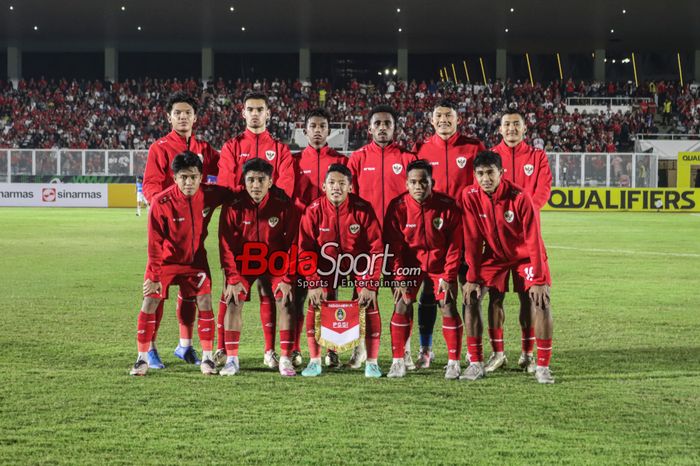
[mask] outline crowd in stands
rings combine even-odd
[[[663,132],[700,133],[700,97],[697,87],[668,82],[646,83],[637,87],[630,83],[560,82],[533,85],[516,81],[492,82],[487,85],[446,82],[387,81],[378,84],[352,81],[342,88],[333,88],[325,79],[312,82],[276,80],[215,80],[204,86],[194,80],[133,79],[119,82],[51,80],[41,79],[20,80],[16,89],[10,83],[0,82],[0,147],[36,148],[115,149],[144,149],[170,130],[163,107],[170,93],[184,89],[201,100],[195,132],[217,147],[246,127],[241,115],[242,97],[253,89],[270,95],[272,114],[269,129],[275,135],[288,142],[295,126],[309,109],[319,105],[327,107],[334,116],[334,121],[347,123],[350,133],[350,149],[367,143],[367,113],[372,106],[382,103],[390,104],[398,111],[399,121],[396,139],[403,146],[409,148],[416,142],[432,134],[430,111],[436,101],[446,98],[458,102],[462,132],[479,138],[489,146],[497,143],[500,112],[506,107],[517,108],[526,115],[529,127],[528,138],[531,144],[553,152],[611,152],[632,150],[634,133],[660,133],[659,124],[664,123]],[[638,101],[627,113],[566,112],[566,97],[608,97],[613,96],[648,97],[648,101]]]

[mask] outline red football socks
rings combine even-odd
[[[156,319],[154,314],[148,314],[142,311],[140,311],[138,315],[137,324],[137,342],[138,352],[144,353],[149,351],[151,342],[155,333]]]
[[[473,337],[467,336],[467,348],[469,356],[470,362],[474,363],[479,362],[483,362],[483,354],[482,337]]]
[[[157,307],[154,316],[155,314],[155,326],[152,335],[152,341],[155,341],[157,337],[157,333],[163,316],[164,300],[161,300]]]
[[[503,332],[503,328],[489,328],[488,331],[491,345],[493,352],[500,352],[500,353],[504,352]]]
[[[178,295],[177,307],[176,311],[179,324],[180,336],[181,339],[192,339],[194,323],[196,316],[197,309],[196,302],[196,297],[192,297],[184,298]]]
[[[366,316],[366,333],[365,340],[368,359],[377,359],[379,351],[381,331],[381,319],[378,309],[367,309]],[[404,347],[405,345],[405,338],[404,340]],[[401,354],[403,358],[403,352]]]
[[[224,323],[227,307],[223,294],[220,299],[218,312],[217,319],[217,350],[225,349],[225,333]]]
[[[224,336],[222,341],[225,346],[226,355],[229,357],[234,356],[238,356],[239,344],[240,336],[240,332],[236,331],[223,330]]]
[[[276,311],[272,299],[267,296],[260,296],[260,316],[263,329],[265,344],[265,352],[274,349],[275,344],[276,322]]]
[[[309,349],[310,358],[320,358],[320,347],[317,342],[315,336],[315,312],[313,307],[310,304],[307,311],[306,326],[307,342]]]
[[[199,312],[198,327],[198,334],[203,351],[212,351],[215,329],[214,316],[213,311],[209,310],[205,311],[203,310]]]
[[[280,340],[280,352],[281,356],[287,357],[291,357],[292,350],[294,343],[293,336],[294,330],[279,330]]]
[[[463,333],[463,326],[460,316],[455,317],[443,317],[443,334],[448,350],[448,360],[455,360],[459,361],[461,358],[461,345]]]
[[[535,331],[533,327],[528,328],[521,328],[521,345],[523,353],[532,354],[534,348],[535,338]]]
[[[540,339],[536,339],[537,349],[537,366],[548,367],[550,362],[551,357],[552,343],[552,339]]]
[[[410,318],[405,314],[401,314],[394,312],[391,319],[390,327],[391,335],[392,353],[394,358],[403,358],[404,356],[406,342],[410,334]]]

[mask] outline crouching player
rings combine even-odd
[[[384,242],[389,245],[389,252],[395,256],[393,266],[394,280],[402,284],[394,288],[394,313],[391,320],[391,330],[393,361],[387,377],[404,377],[407,369],[404,358],[405,344],[410,335],[413,318],[412,306],[416,299],[418,290],[423,286],[436,290],[443,319],[443,333],[448,349],[448,362],[445,374],[445,379],[457,379],[460,374],[461,343],[463,328],[456,306],[457,290],[457,273],[459,269],[462,239],[460,211],[455,201],[446,195],[432,191],[432,167],[428,161],[420,159],[408,164],[406,186],[408,191],[394,199],[388,207],[384,223]],[[419,271],[414,277],[408,272]]]
[[[366,331],[365,340],[367,351],[365,377],[381,377],[382,373],[377,363],[380,341],[381,321],[377,304],[377,290],[382,270],[382,257],[383,247],[380,227],[372,206],[361,198],[350,193],[352,185],[352,172],[343,164],[332,164],[328,169],[322,189],[325,195],[314,201],[306,210],[301,221],[299,231],[299,254],[312,253],[319,257],[317,271],[306,276],[309,302],[306,323],[310,360],[307,366],[302,372],[302,376],[317,376],[321,374],[320,347],[315,338],[315,306],[319,306],[322,301],[336,299],[337,284],[333,282],[333,273],[326,276],[325,272],[348,269],[347,260],[338,263],[339,256],[357,258],[363,254],[377,259],[364,261],[361,267],[367,266],[367,270],[363,275],[354,277],[360,306],[366,306]],[[326,278],[322,279],[318,271],[323,271]],[[373,268],[365,262],[373,262]]]
[[[224,300],[227,304],[226,313],[223,319],[226,362],[220,375],[237,375],[240,371],[238,352],[242,322],[242,309],[254,281],[259,280],[261,296],[270,299],[274,296],[279,325],[281,356],[278,367],[282,376],[296,376],[291,359],[294,341],[294,330],[292,284],[293,273],[276,263],[269,264],[269,259],[281,251],[283,256],[291,257],[290,247],[296,243],[299,217],[292,201],[280,190],[270,190],[272,185],[273,166],[259,157],[244,163],[242,171],[245,190],[236,193],[233,199],[223,207],[220,219],[219,235],[221,264],[224,270],[225,280]]]
[[[219,186],[200,185],[202,180],[202,162],[197,155],[188,150],[179,154],[173,159],[172,166],[175,184],[153,197],[149,213],[148,234],[148,259],[143,287],[144,298],[137,325],[138,356],[130,375],[146,375],[148,368],[148,353],[156,322],[155,312],[162,299],[168,298],[168,289],[171,284],[179,285],[182,296],[195,296],[199,310],[198,332],[203,353],[200,369],[204,375],[216,374],[216,367],[211,358],[214,335],[214,319],[211,300],[211,279],[204,243],[208,233],[207,228],[215,208],[223,203],[231,194],[227,189]]]
[[[551,284],[545,248],[541,235],[538,213],[533,206],[530,196],[519,187],[504,178],[501,158],[496,152],[482,151],[476,157],[473,164],[476,183],[464,189],[460,200],[463,213],[465,258],[468,265],[467,282],[463,287],[464,298],[467,303],[466,319],[468,352],[470,363],[460,378],[468,380],[476,380],[484,377],[485,372],[483,363],[481,301],[486,291],[492,289],[504,294],[509,274],[513,274],[515,292],[528,292],[535,331],[537,354],[536,380],[540,383],[555,383],[549,368],[551,354],[553,325],[550,304],[550,288]]]

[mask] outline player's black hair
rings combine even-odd
[[[516,115],[520,117],[523,122],[525,121],[523,114],[516,108],[507,108],[502,112],[501,117],[502,120],[503,116],[510,115]]]
[[[457,112],[458,110],[457,104],[453,101],[448,99],[443,99],[441,100],[436,102],[434,106],[433,105],[433,110],[437,109],[439,107],[444,107],[449,108]]]
[[[488,166],[495,165],[498,169],[502,169],[502,161],[501,156],[497,153],[491,151],[485,150],[487,151],[482,151],[477,154],[473,162],[473,167],[475,171],[477,167],[484,166]]]
[[[392,117],[394,125],[396,125],[397,121],[397,116],[396,112],[392,106],[386,105],[377,105],[371,109],[367,119],[371,120],[374,114],[381,113],[389,113]]]
[[[340,173],[347,178],[349,183],[352,182],[352,173],[349,168],[342,164],[335,163],[329,166],[326,174],[325,179],[327,179],[330,173],[335,172]]]
[[[190,151],[184,151],[175,156],[171,165],[172,170],[173,174],[177,174],[179,171],[195,167],[197,168],[200,174],[203,172],[203,165],[202,161],[198,155]]]
[[[305,117],[304,123],[304,127],[306,127],[310,118],[315,117],[319,117],[327,120],[330,124],[332,117],[331,113],[327,109],[318,107],[320,108],[315,108],[308,112]]]
[[[168,99],[166,106],[166,110],[168,114],[172,111],[173,106],[178,103],[186,103],[190,105],[193,109],[196,115],[198,108],[198,103],[196,99],[187,93],[182,91],[179,91],[172,94]]]
[[[430,178],[432,178],[432,167],[428,161],[424,159],[418,159],[409,163],[406,168],[406,174],[413,170],[425,170]]]
[[[249,92],[244,96],[243,101],[244,105],[248,100],[262,100],[264,101],[266,106],[269,107],[269,102],[268,97],[266,94],[259,92]]]
[[[267,162],[263,159],[259,158],[255,158],[247,161],[243,166],[242,171],[242,175],[244,179],[248,172],[253,171],[261,172],[271,178],[273,173],[273,166]]]

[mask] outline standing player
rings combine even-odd
[[[147,208],[148,204],[144,196],[143,191],[143,180],[141,176],[136,176],[136,193],[137,211],[136,215],[139,216],[141,215],[141,208]]]
[[[368,202],[372,207],[381,225],[384,219],[388,205],[397,196],[405,192],[405,169],[407,164],[415,158],[413,154],[403,151],[394,141],[394,133],[396,129],[396,113],[392,107],[385,105],[380,105],[373,108],[369,114],[369,131],[372,141],[351,154],[348,165],[353,177],[353,193]],[[357,369],[366,357],[365,347],[361,345],[356,348],[350,361],[350,366]],[[411,369],[415,368],[409,350],[406,354],[406,365]]]
[[[253,248],[257,254],[254,262],[267,264],[271,254],[278,251],[291,255],[290,248],[296,241],[299,219],[292,201],[280,190],[271,191],[273,166],[260,158],[247,161],[243,167],[245,190],[237,192],[235,198],[223,207],[220,219],[219,236],[221,262],[225,277],[224,301],[228,304],[224,320],[224,341],[227,358],[225,366],[221,371],[221,375],[234,375],[239,372],[238,347],[242,323],[242,309],[253,282],[257,280],[261,285],[262,295],[269,299],[275,296],[277,312],[280,319],[280,337],[281,357],[279,363],[279,373],[284,376],[296,376],[291,359],[294,330],[294,320],[292,314],[292,282],[294,274],[273,274],[269,269],[256,273],[247,272],[250,262],[242,264],[241,259],[245,262],[246,243],[258,243]],[[268,254],[261,253],[262,245],[267,248]],[[266,346],[265,353],[273,350]]]
[[[219,172],[217,183],[234,190],[241,189],[243,165],[249,160],[256,158],[262,158],[273,166],[272,181],[275,187],[280,188],[291,198],[294,191],[294,173],[292,157],[288,147],[270,134],[267,130],[267,125],[270,118],[269,102],[265,93],[248,93],[244,98],[242,115],[246,122],[246,131],[227,141],[222,148],[219,163]],[[274,351],[276,330],[275,326],[276,320],[275,309],[270,296],[264,296],[259,282],[258,291],[260,298],[260,313],[266,346],[274,349],[270,352],[265,352],[264,363],[273,369],[278,366],[278,357]],[[220,341],[216,357],[217,362],[222,362],[224,349]],[[223,316],[227,306],[223,299],[219,307],[219,316]],[[223,317],[218,317],[219,335],[223,328]]]
[[[143,181],[143,193],[147,202],[151,203],[154,196],[158,193],[173,185],[172,162],[176,155],[189,150],[198,155],[203,164],[202,173],[204,181],[208,176],[217,174],[219,155],[207,142],[199,140],[193,135],[193,127],[197,119],[198,103],[193,97],[183,92],[175,92],[169,99],[166,106],[167,118],[173,131],[150,146]],[[194,297],[178,293],[177,312],[180,331],[180,341],[174,355],[190,363],[199,364],[199,359],[192,345],[193,326],[196,313],[196,305]],[[156,311],[156,324],[148,359],[149,367],[153,369],[159,369],[164,367],[157,350],[155,341],[163,313],[163,300]]]
[[[443,318],[443,333],[448,349],[448,362],[445,374],[445,379],[457,379],[460,374],[461,345],[463,326],[456,307],[457,292],[457,274],[460,262],[462,236],[460,211],[454,199],[446,195],[432,192],[432,167],[427,161],[419,159],[408,164],[406,186],[408,191],[393,200],[388,207],[383,230],[385,244],[389,244],[390,252],[395,255],[393,267],[393,281],[408,281],[406,286],[397,286],[394,290],[395,307],[391,322],[393,362],[387,377],[404,377],[406,373],[405,357],[405,345],[410,335],[413,318],[412,305],[421,286],[437,289]],[[407,272],[416,267],[420,272],[419,276],[410,276]]]
[[[146,375],[149,365],[147,361],[149,349],[156,326],[155,313],[160,301],[167,298],[169,285],[177,283],[185,296],[195,296],[199,311],[198,334],[202,345],[203,357],[200,367],[201,372],[206,375],[216,374],[216,367],[212,359],[212,350],[214,335],[214,319],[211,303],[211,278],[204,244],[207,234],[207,227],[216,207],[229,197],[230,193],[222,187],[202,185],[202,163],[198,155],[187,150],[174,158],[172,165],[175,185],[154,196],[149,214],[148,235],[148,259],[143,287],[144,300],[139,314],[137,328],[138,356],[130,375]]]
[[[485,376],[482,343],[483,324],[481,318],[481,300],[486,290],[494,289],[505,293],[509,274],[513,274],[515,291],[527,293],[535,327],[537,350],[537,362],[535,377],[539,383],[555,383],[549,368],[551,355],[553,327],[550,304],[550,290],[551,282],[544,243],[541,236],[538,212],[533,206],[530,196],[508,180],[502,179],[503,171],[500,156],[493,152],[485,151],[478,154],[474,161],[475,184],[463,191],[460,201],[463,213],[465,259],[468,265],[467,282],[463,287],[463,294],[467,303],[466,319],[468,352],[470,363],[460,378],[468,380],[476,380]]]
[[[311,203],[323,195],[322,187],[324,178],[330,165],[335,164],[347,165],[348,158],[331,148],[327,143],[330,129],[331,115],[326,109],[318,108],[312,110],[305,116],[304,133],[308,141],[308,146],[301,152],[294,155],[295,182],[294,187],[294,200],[302,212]],[[295,287],[294,297],[295,301],[294,311],[296,315],[296,322],[293,355],[294,366],[302,365],[300,346],[301,334],[305,317],[304,306],[306,298],[306,289],[302,287]],[[337,359],[337,354],[331,352],[330,357]]]
[[[552,176],[546,153],[527,144],[524,139],[527,130],[523,116],[518,111],[508,110],[502,116],[499,130],[503,140],[491,150],[501,155],[504,173],[503,178],[520,187],[526,193],[530,195],[537,214],[547,202],[551,193]],[[490,342],[493,351],[485,367],[487,373],[492,372],[506,364],[507,360],[504,352],[503,329],[505,314],[503,305],[506,294],[491,288],[489,295],[488,317]],[[532,356],[535,336],[531,323],[530,299],[527,292],[519,292],[520,307],[521,343],[522,350],[518,363],[520,367],[531,373],[535,370],[535,361]],[[509,291],[507,285],[505,291]]]
[[[446,194],[457,201],[462,190],[473,183],[472,160],[479,151],[485,150],[483,143],[477,139],[471,138],[457,133],[460,121],[455,104],[448,100],[442,100],[435,105],[431,117],[431,123],[435,131],[434,135],[415,146],[414,150],[417,158],[427,160],[431,165],[433,169],[434,190]],[[429,367],[434,356],[432,352],[432,335],[437,313],[434,290],[429,287],[424,287],[419,300],[418,315],[421,348],[418,357],[418,367]],[[465,271],[462,266],[459,275],[462,281]]]
[[[352,183],[352,174],[346,166],[339,164],[334,164],[329,167],[323,186],[324,195],[312,203],[306,210],[301,221],[299,231],[299,253],[311,252],[319,256],[318,270],[329,270],[333,267],[325,257],[332,257],[336,264],[340,254],[356,257],[364,253],[372,257],[381,257],[383,247],[380,227],[372,206],[354,194],[350,194]],[[381,320],[377,303],[377,285],[381,277],[382,263],[381,258],[374,262],[374,270],[366,275],[353,277],[356,281],[355,289],[361,306],[367,306],[365,339],[367,351],[365,370],[365,377],[381,377],[382,374],[377,362],[381,331]],[[322,372],[319,346],[315,338],[315,315],[313,307],[319,305],[325,299],[335,299],[337,290],[331,278],[322,280],[317,272],[306,277],[310,285],[308,295],[310,304],[306,320],[307,338],[311,360],[302,372],[302,376],[318,376]]]

